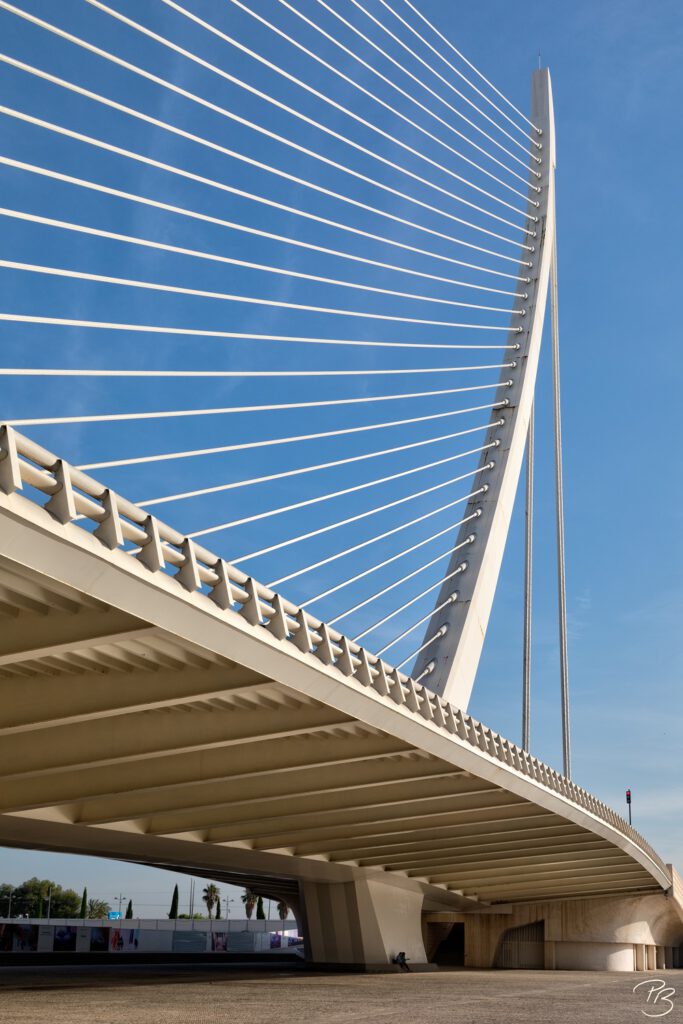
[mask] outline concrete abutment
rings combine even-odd
[[[666,893],[634,896],[602,897],[513,905],[499,913],[460,913],[440,912],[425,915],[423,924],[427,949],[432,956],[438,944],[455,922],[464,924],[465,942],[464,966],[472,968],[517,967],[535,967],[553,970],[653,971],[678,967],[681,959],[679,951],[683,942],[683,918],[680,907]]]

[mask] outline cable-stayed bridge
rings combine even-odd
[[[359,964],[385,960],[400,948],[417,958],[464,920],[469,963],[489,965],[510,929],[544,921],[543,962],[548,966],[660,967],[680,940],[680,897],[673,871],[625,821],[571,781],[565,613],[555,225],[555,133],[549,72],[534,72],[528,118],[409,0],[158,2],[9,3],[2,0],[2,255],[3,399],[0,444],[0,579],[2,714],[0,841],[13,845],[100,854],[206,873],[289,897],[305,926],[312,960]],[[527,450],[527,565],[525,651],[530,639],[533,407],[545,306],[551,307],[554,364],[563,764],[563,776],[466,714]],[[529,746],[529,657],[525,662],[524,745]]]

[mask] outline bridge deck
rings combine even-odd
[[[189,593],[171,575],[152,571],[123,550],[109,551],[96,537],[72,523],[62,524],[23,495],[0,495],[0,680],[3,696],[0,708],[1,843],[101,854],[197,870],[328,880],[379,871],[385,879],[419,879],[434,906],[629,892],[660,891],[671,883],[664,865],[637,834],[600,803],[467,716],[457,714],[420,686],[400,699],[284,642],[237,612],[218,608],[204,592]]]

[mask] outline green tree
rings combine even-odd
[[[211,918],[213,909],[219,897],[219,891],[217,886],[213,883],[209,883],[204,889],[202,894],[202,898],[207,907],[209,920]]]
[[[256,912],[256,920],[265,920],[266,917],[263,905],[263,899],[260,895],[257,897]]]
[[[90,919],[98,919],[107,918],[111,908],[109,904],[106,901],[97,899],[91,899],[88,901],[87,916]]]
[[[125,919],[133,919],[133,908],[132,899],[129,899],[125,915]]]
[[[257,902],[257,896],[251,889],[245,889],[245,892],[242,894],[241,899],[244,905],[246,917],[249,921],[251,919]]]
[[[220,897],[218,897],[216,903],[216,910],[215,917],[217,920],[221,918],[221,906]]]
[[[78,917],[82,899],[73,889],[64,889],[54,881],[33,877],[15,888],[12,897],[12,913],[18,915],[25,915],[36,918],[41,918],[49,909],[50,917]]]
[[[169,919],[178,919],[179,895],[178,885],[176,884],[174,888],[172,898],[170,910],[168,915]]]
[[[85,920],[88,915],[88,900],[87,887],[84,887],[82,896],[81,905],[79,917]]]
[[[49,895],[50,917],[64,918],[77,917],[79,912],[81,899],[76,891],[72,889],[63,889],[59,885],[53,886]]]

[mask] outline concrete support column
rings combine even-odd
[[[646,956],[645,947],[639,943],[635,943],[634,946],[635,971],[644,971],[646,968]]]
[[[653,945],[646,945],[647,957],[647,970],[655,971],[657,967],[656,958],[656,947]]]
[[[660,946],[656,946],[655,949],[656,967],[658,970],[665,969],[666,965],[665,960],[665,952],[664,947]]]
[[[555,941],[546,940],[544,943],[544,970],[556,970],[556,946]]]
[[[301,887],[305,916],[308,959],[316,963],[357,965],[386,964],[401,950],[412,963],[427,963],[422,934],[421,915],[424,896],[420,888],[402,888],[365,878],[339,883],[302,882]]]

